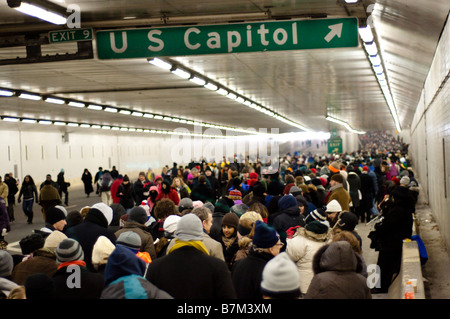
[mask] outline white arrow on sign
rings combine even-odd
[[[340,24],[336,24],[328,26],[329,30],[330,28],[331,30],[324,39],[328,42],[329,42],[336,36],[341,37],[343,23],[338,23]]]

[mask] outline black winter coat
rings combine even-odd
[[[297,226],[305,226],[304,216],[300,214],[300,210],[298,206],[293,206],[280,212],[273,220],[272,226],[273,226],[280,236],[283,243],[286,243],[286,232],[289,228]]]
[[[115,246],[116,238],[113,232],[108,229],[108,223],[106,219],[100,211],[96,209],[90,209],[85,218],[84,222],[78,225],[72,227],[68,229],[66,233],[67,237],[77,240],[80,244],[83,250],[84,254],[84,260],[88,269],[94,272],[94,268],[91,261],[93,247],[99,237],[103,235],[104,236],[111,240],[111,241]]]
[[[411,238],[412,234],[413,218],[413,214],[415,211],[414,203],[412,197],[411,192],[407,187],[397,186],[393,191],[391,195],[394,199],[388,211],[384,214],[384,218],[381,223],[376,224],[375,228],[377,236],[380,241],[381,246],[380,251],[390,251],[401,250],[403,239],[407,238]]]
[[[163,256],[151,262],[148,268],[146,278],[161,290],[163,290],[176,299],[234,299],[236,296],[231,279],[230,274],[225,262],[215,257],[207,255],[193,247],[187,246],[176,249],[165,256]]]
[[[238,260],[233,266],[231,274],[233,283],[236,293],[238,299],[262,299],[262,295],[260,286],[262,279],[262,273],[266,263],[274,257],[273,255],[265,252],[258,252],[251,248],[249,254],[246,258]]]

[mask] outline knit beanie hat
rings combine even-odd
[[[232,212],[225,214],[222,220],[221,226],[227,226],[235,228],[237,231],[239,223],[239,218],[235,213]]]
[[[101,202],[94,204],[92,207],[90,207],[98,210],[103,214],[107,221],[107,223],[109,226],[111,222],[113,217],[113,211],[111,207],[102,202]]]
[[[297,267],[287,254],[286,252],[282,252],[267,262],[263,270],[261,285],[261,290],[264,295],[274,298],[287,299],[294,299],[299,297],[301,293],[300,290],[299,275]]]
[[[192,199],[188,197],[184,197],[186,198],[181,199],[179,203],[178,208],[180,212],[185,209],[192,209],[194,208]]]
[[[141,237],[136,233],[132,231],[128,231],[121,233],[117,239],[116,244],[116,245],[120,245],[125,246],[131,249],[139,251],[141,247],[142,243]]]
[[[407,176],[403,176],[400,180],[400,184],[405,185],[409,185],[410,183],[410,178]]]
[[[174,234],[177,228],[178,221],[179,221],[181,217],[177,215],[169,215],[165,220],[163,224],[164,231],[170,234]]]
[[[268,248],[272,247],[277,243],[280,238],[278,234],[274,228],[270,226],[269,226],[263,222],[258,220],[255,224],[255,233],[253,239],[253,245],[257,248]]]
[[[46,217],[45,222],[48,223],[52,225],[62,220],[66,220],[66,216],[62,210],[56,207],[50,207],[46,212]]]
[[[47,248],[54,252],[56,252],[56,249],[61,241],[68,238],[63,232],[56,230],[55,230],[47,236],[45,240],[44,247],[45,248]]]
[[[129,221],[133,221],[138,223],[141,224],[145,224],[147,220],[148,217],[146,212],[144,208],[140,206],[136,206],[132,208],[129,213]]]
[[[13,258],[11,254],[5,250],[0,250],[0,277],[7,277],[11,275],[13,270],[14,266]]]
[[[193,214],[187,214],[182,216],[178,222],[176,231],[175,232],[175,237],[181,241],[203,241],[203,226],[201,221],[199,217]]]
[[[242,193],[238,190],[234,189],[230,191],[228,197],[229,198],[234,201],[237,200],[242,200]]]
[[[263,221],[262,215],[254,211],[248,211],[240,217],[239,220],[238,232],[243,236],[245,236],[249,234],[257,220],[262,221]]]
[[[305,220],[306,223],[308,223],[314,220],[322,222],[322,221],[326,221],[326,207],[321,207],[323,208],[318,208],[314,210],[309,213]]]
[[[107,263],[108,258],[115,248],[115,245],[105,236],[99,236],[96,242],[93,247],[92,256],[92,263],[94,266],[99,265],[103,265]]]
[[[297,186],[292,186],[289,191],[289,193],[293,195],[294,197],[298,195],[302,195],[302,189]]]
[[[337,200],[331,200],[326,206],[326,212],[340,212],[342,211],[342,207],[341,206]]]
[[[41,248],[44,247],[45,241],[42,235],[38,233],[34,233],[32,234],[27,236],[21,239],[19,243],[23,255],[28,255],[32,253],[36,250]]]
[[[202,207],[204,203],[202,201],[198,200],[194,201],[193,202],[193,208]]]
[[[60,242],[56,250],[57,263],[62,263],[72,261],[80,260],[84,260],[84,253],[82,248],[78,241],[75,240],[70,238],[67,238]]]
[[[326,220],[325,222],[321,222],[316,220],[313,220],[305,225],[305,229],[314,233],[318,234],[322,234],[327,232],[329,227],[328,226]]]
[[[333,173],[338,173],[340,170],[340,166],[338,162],[334,161],[329,164],[328,169]]]
[[[337,226],[341,229],[347,231],[353,231],[356,226],[358,222],[358,218],[355,213],[345,211],[341,213],[337,222]]]
[[[333,181],[335,181],[342,184],[344,183],[344,178],[342,174],[335,174],[333,175],[332,175],[330,180]]]
[[[278,207],[280,210],[284,210],[294,206],[298,206],[297,201],[295,197],[291,195],[283,195],[278,201]]]

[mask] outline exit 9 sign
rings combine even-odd
[[[53,31],[49,32],[49,42],[52,43],[70,42],[92,40],[93,38],[93,31],[90,27],[85,29],[69,29],[65,30]]]

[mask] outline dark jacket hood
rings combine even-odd
[[[338,241],[323,246],[317,251],[313,259],[313,270],[315,274],[327,271],[354,272],[363,273],[363,261],[359,255],[354,252],[350,244],[345,241]]]
[[[108,227],[108,222],[106,218],[101,211],[95,208],[91,208],[86,215],[85,218],[84,222],[91,222],[98,225],[103,227],[106,228]]]
[[[108,258],[104,274],[105,278],[105,286],[118,279],[124,276],[133,275],[144,276],[146,267],[146,265],[144,261],[138,257],[137,257],[135,253],[125,246],[117,245],[115,249]]]

